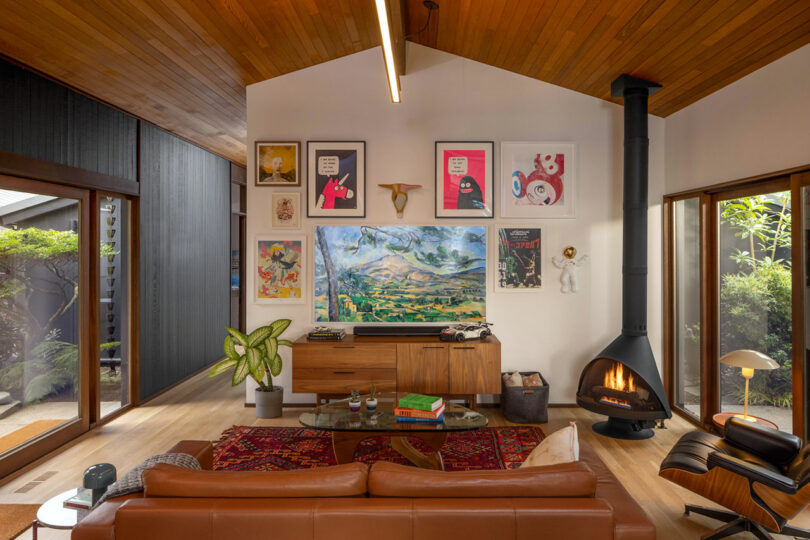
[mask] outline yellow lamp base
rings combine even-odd
[[[733,414],[733,417],[742,419],[747,421],[754,422],[756,421],[756,418],[752,416],[748,415],[740,414]]]

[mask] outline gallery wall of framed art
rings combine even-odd
[[[288,335],[299,337],[319,323],[344,328],[350,334],[356,324],[448,324],[448,322],[330,322],[316,319],[316,304],[323,314],[323,268],[319,260],[316,229],[345,228],[344,232],[362,227],[484,227],[487,233],[485,317],[503,344],[504,369],[541,369],[555,380],[551,391],[551,402],[572,402],[578,380],[568,378],[569,364],[588,361],[595,343],[614,338],[615,327],[610,323],[620,318],[622,115],[620,106],[418,45],[408,43],[408,63],[414,68],[402,79],[403,101],[394,105],[384,91],[387,83],[380,75],[379,49],[358,53],[247,87],[248,167],[255,167],[253,141],[301,141],[301,186],[258,187],[252,181],[248,192],[248,238],[255,234],[305,237],[305,302],[299,304],[248,304],[248,330],[279,318],[292,318]],[[310,163],[313,145],[307,142],[364,141],[365,212],[361,216],[333,218],[327,209],[314,216],[317,188],[310,192],[309,181],[318,163]],[[365,241],[356,254],[345,251],[355,233],[346,234],[345,245],[331,236],[327,239],[334,264],[341,267],[337,299],[343,303],[343,315],[360,306],[360,315],[387,308],[365,305],[374,284],[359,275],[364,266],[408,246],[378,233],[374,250]],[[539,265],[519,250],[520,258],[512,261],[511,275],[499,280],[499,230],[539,230],[540,252],[533,247],[524,248],[540,260]],[[485,146],[484,168],[491,172],[479,183],[468,159],[466,175],[461,160],[453,160],[446,209],[444,196],[437,197],[437,189],[444,189],[444,145],[461,143]],[[538,181],[544,192],[562,185],[561,195],[523,215],[519,207],[503,212],[513,172],[519,171],[527,180],[521,191],[543,202],[529,184]],[[589,261],[578,272],[580,291],[563,295],[560,285],[561,270],[551,262],[568,244],[589,255]],[[300,229],[282,229],[274,226],[271,212],[271,194],[300,191],[302,208]],[[650,202],[663,195],[662,119],[650,117]],[[481,188],[481,198],[490,208],[458,208],[460,180],[471,175]],[[445,259],[441,270],[417,264],[413,246],[398,271],[416,272],[413,278],[442,272],[453,251],[422,250]],[[504,142],[532,143],[526,156],[503,176]],[[653,246],[649,252],[649,291],[657,290],[661,255]],[[407,204],[398,218],[393,184],[417,186],[404,192]],[[650,238],[656,238],[661,212],[650,206]],[[649,325],[651,340],[655,349],[661,326]],[[312,403],[312,396],[293,394],[284,399]],[[286,367],[278,384],[290,385]],[[407,309],[407,301],[394,309]]]

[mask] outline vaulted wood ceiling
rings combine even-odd
[[[238,163],[244,164],[246,127],[245,86],[379,45],[374,0],[0,0],[0,53],[154,123]],[[665,117],[810,42],[810,0],[441,0],[426,30],[419,33],[428,15],[420,0],[405,0],[405,30],[412,41],[607,100],[610,82],[619,74],[628,73],[664,84],[650,100],[650,113]]]

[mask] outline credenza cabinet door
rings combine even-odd
[[[497,348],[485,343],[449,345],[449,393],[454,394],[476,393],[481,394],[496,394],[501,392],[500,373],[500,354]]]
[[[443,394],[448,393],[448,344],[412,343],[410,344],[397,344],[397,391],[402,392],[415,392],[425,394]]]

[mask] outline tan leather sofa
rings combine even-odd
[[[369,537],[390,540],[467,540],[528,539],[654,540],[655,528],[639,506],[586,443],[580,442],[581,462],[508,471],[457,472],[447,473],[379,462],[371,467],[358,463],[315,469],[278,472],[236,472],[212,471],[212,445],[204,441],[183,441],[169,451],[192,454],[201,462],[203,472],[161,464],[144,473],[145,493],[109,500],[96,509],[73,529],[72,540],[202,540],[270,538],[277,540],[345,540]]]

